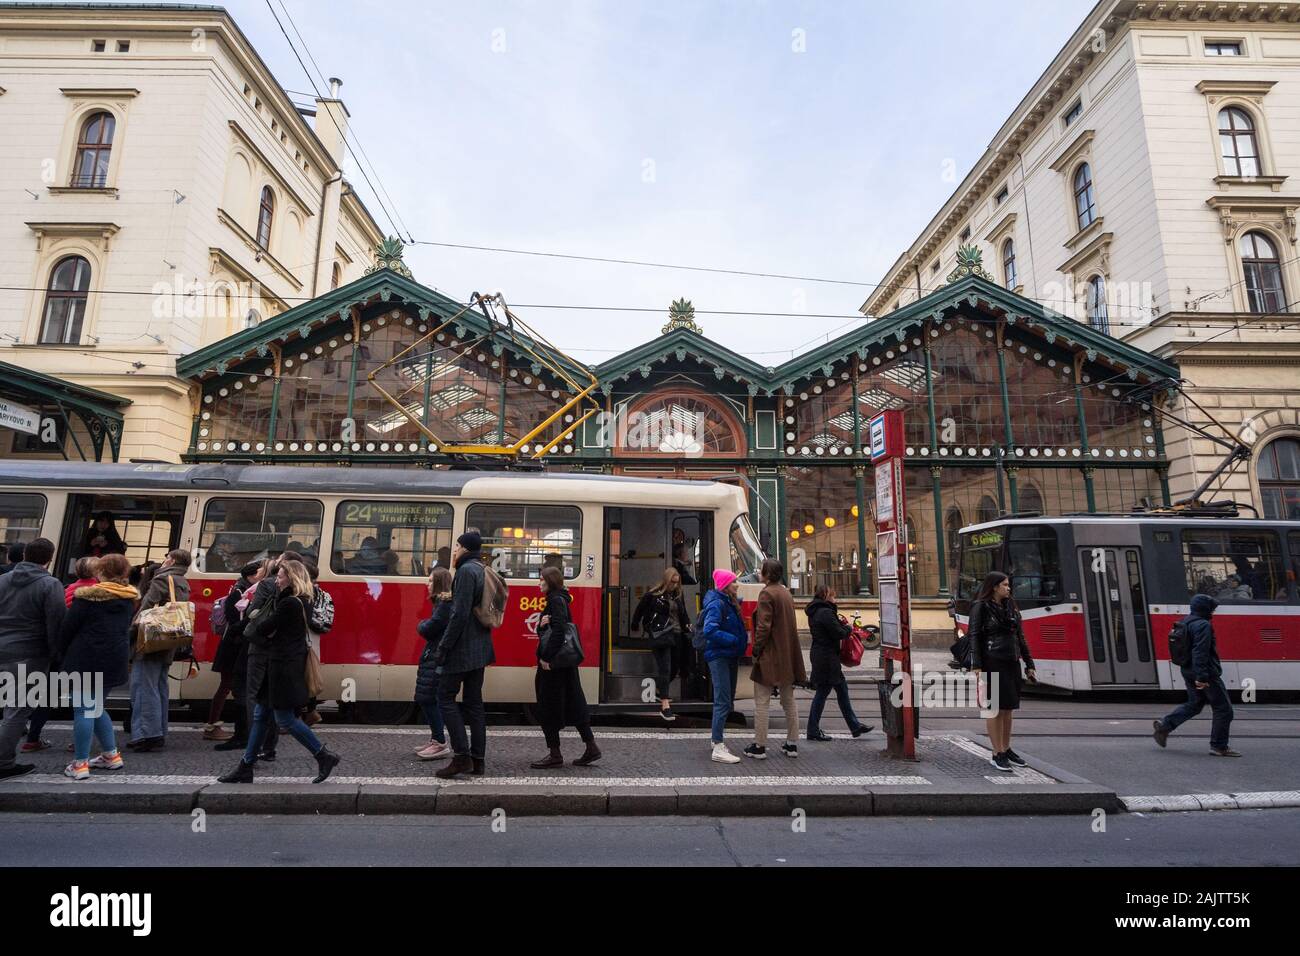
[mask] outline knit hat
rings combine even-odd
[[[481,552],[482,542],[480,533],[476,531],[468,531],[457,538],[457,543],[467,551],[471,553]]]
[[[729,570],[719,568],[713,571],[713,581],[715,589],[719,591],[723,591],[732,583],[737,580],[737,575]]]

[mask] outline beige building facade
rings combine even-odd
[[[1154,3],[1102,0],[992,139],[983,156],[861,307],[865,315],[882,317],[942,287],[964,245],[980,249],[984,267],[1000,285],[1180,367],[1183,390],[1166,404],[1172,413],[1251,449],[1251,459],[1208,488],[1204,500],[1232,498],[1268,517],[1300,517],[1300,250],[1296,242],[1300,206],[1300,3]],[[1164,424],[1172,499],[1186,498],[1222,462],[1226,448],[1168,421]]]
[[[364,275],[383,234],[342,173],[348,116],[335,81],[310,108],[294,104],[227,12],[217,7],[0,5],[0,286],[0,361],[41,377],[122,399],[119,457],[177,461],[189,444],[197,397],[191,382],[176,375],[176,359]],[[60,457],[91,445],[80,418],[52,415],[56,428],[42,436],[0,429],[0,455]]]

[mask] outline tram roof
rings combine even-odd
[[[990,528],[1013,525],[1040,525],[1044,524],[1063,525],[1092,525],[1139,524],[1166,525],[1172,522],[1182,525],[1192,525],[1200,527],[1258,527],[1262,525],[1291,527],[1300,529],[1300,521],[1206,515],[1187,515],[1174,512],[1167,513],[1030,516],[1005,517],[965,526],[958,531],[962,534]]]
[[[502,470],[400,469],[352,467],[310,467],[289,465],[140,463],[130,464],[0,460],[0,488],[7,487],[113,490],[183,493],[222,491],[310,494],[314,495],[353,494],[409,495],[509,499],[524,496],[536,501],[557,502],[597,501],[631,505],[656,503],[651,499],[662,498],[665,505],[715,507],[740,494],[738,487],[713,481],[615,476],[584,473],[525,473]]]

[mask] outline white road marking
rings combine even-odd
[[[562,788],[567,787],[684,787],[716,787],[739,788],[766,787],[835,787],[918,786],[933,785],[929,779],[915,775],[850,776],[767,776],[623,777],[529,776],[483,777],[445,781],[432,776],[432,770],[429,776],[382,777],[378,776],[332,776],[327,782],[348,785],[428,786],[517,787]],[[91,783],[103,784],[204,786],[217,783],[214,775],[93,774]],[[34,784],[77,786],[83,784],[61,775],[32,773],[8,782],[15,785]],[[254,785],[282,785],[287,784],[311,786],[311,777],[264,776],[255,778]]]

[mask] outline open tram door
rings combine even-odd
[[[627,709],[659,709],[655,661],[650,640],[630,626],[638,603],[647,591],[661,583],[666,568],[675,568],[681,577],[685,603],[693,624],[698,618],[701,604],[713,571],[713,513],[706,511],[619,507],[605,509],[604,547],[606,560],[601,653],[601,704],[627,704]],[[673,650],[673,677],[668,695],[676,710],[680,704],[709,705],[710,697],[702,657],[691,648],[689,636]]]
[[[53,572],[67,585],[76,580],[75,566],[78,559],[89,554],[88,545],[98,542],[101,549],[110,550],[120,547],[132,566],[164,561],[168,552],[180,546],[187,499],[183,496],[120,493],[116,494],[69,494]],[[107,513],[109,530],[101,534],[95,518]]]
[[[1156,664],[1152,649],[1151,628],[1142,570],[1141,550],[1135,546],[1094,546],[1078,546],[1077,551],[1084,609],[1089,668],[1092,687],[1111,686],[1154,685],[1157,681]]]

